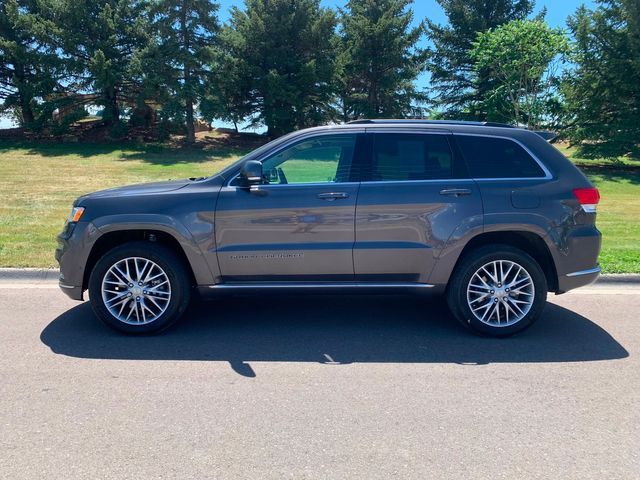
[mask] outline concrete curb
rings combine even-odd
[[[39,268],[0,268],[0,281],[7,282],[11,281],[36,282],[42,281],[44,282],[57,281],[59,276],[59,270],[54,268],[45,269]],[[596,284],[640,284],[640,274],[606,274],[600,276]]]
[[[54,268],[47,269],[37,268],[0,268],[0,281],[27,281],[31,282],[46,281],[57,281],[59,277],[59,270]]]

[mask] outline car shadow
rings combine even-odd
[[[452,319],[442,299],[426,299],[414,296],[312,296],[250,296],[228,297],[209,302],[194,302],[180,323],[159,335],[143,337],[125,336],[109,329],[95,317],[88,303],[76,306],[53,320],[41,333],[41,341],[57,353],[73,357],[96,359],[225,361],[239,374],[247,377],[256,376],[249,362],[310,362],[341,364],[370,362],[387,363],[451,363],[477,365],[500,363],[596,361],[625,358],[629,353],[601,327],[577,313],[551,303],[547,304],[542,317],[533,327],[519,335],[508,339],[483,338],[473,335]]]

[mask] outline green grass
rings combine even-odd
[[[247,151],[236,149],[229,149],[212,151],[153,146],[147,147],[128,146],[124,147],[104,144],[28,144],[0,141],[0,190],[2,197],[0,204],[0,267],[52,267],[57,265],[53,256],[55,245],[55,236],[59,233],[75,199],[82,194],[115,186],[152,181],[209,175],[230,164]]]
[[[599,189],[601,196],[601,200],[598,208],[597,225],[603,235],[602,251],[599,259],[605,273],[640,273],[640,160],[626,157],[620,157],[614,162],[582,158],[574,148],[570,148],[565,145],[556,146],[579,167]]]
[[[188,149],[165,146],[117,146],[105,144],[38,144],[0,141],[0,267],[54,267],[55,235],[60,231],[74,199],[84,193],[115,186],[149,181],[209,175],[228,165],[247,151],[242,148]],[[603,248],[600,261],[606,273],[640,273],[640,162],[623,158],[615,165],[578,158],[573,150],[561,146],[561,150],[575,161],[599,188],[602,196],[597,223],[603,234]],[[327,176],[325,162],[317,162],[317,171],[290,171],[291,175]]]

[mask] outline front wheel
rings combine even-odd
[[[191,283],[183,262],[169,248],[149,242],[132,242],[115,248],[102,257],[96,264],[91,274],[89,282],[89,296],[92,307],[96,315],[109,326],[123,332],[133,334],[148,334],[160,331],[171,325],[182,315],[189,303]]]
[[[537,262],[530,256],[521,250],[505,245],[489,245],[473,251],[464,257],[453,274],[447,293],[447,302],[454,316],[463,324],[477,333],[495,336],[508,336],[522,331],[530,326],[540,317],[546,301],[547,287],[545,275]]]

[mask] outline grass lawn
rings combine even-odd
[[[227,147],[212,149],[182,149],[158,146],[120,146],[104,144],[34,144],[0,141],[0,189],[2,201],[0,205],[0,267],[54,267],[55,235],[60,231],[74,199],[85,193],[114,186],[166,179],[210,175],[239,158],[248,149]],[[575,158],[575,152],[565,148],[563,152],[573,158],[599,188],[602,196],[597,223],[603,234],[603,249],[600,259],[605,273],[640,272],[640,162],[624,161],[615,166]]]
[[[0,204],[0,267],[53,267],[57,265],[53,256],[56,244],[55,237],[61,230],[65,219],[69,214],[72,202],[81,194],[116,186],[152,181],[210,175],[239,158],[246,150],[232,149],[210,151],[195,149],[190,150],[156,146],[146,147],[124,147],[102,144],[23,144],[0,141],[0,190],[2,200]]]

